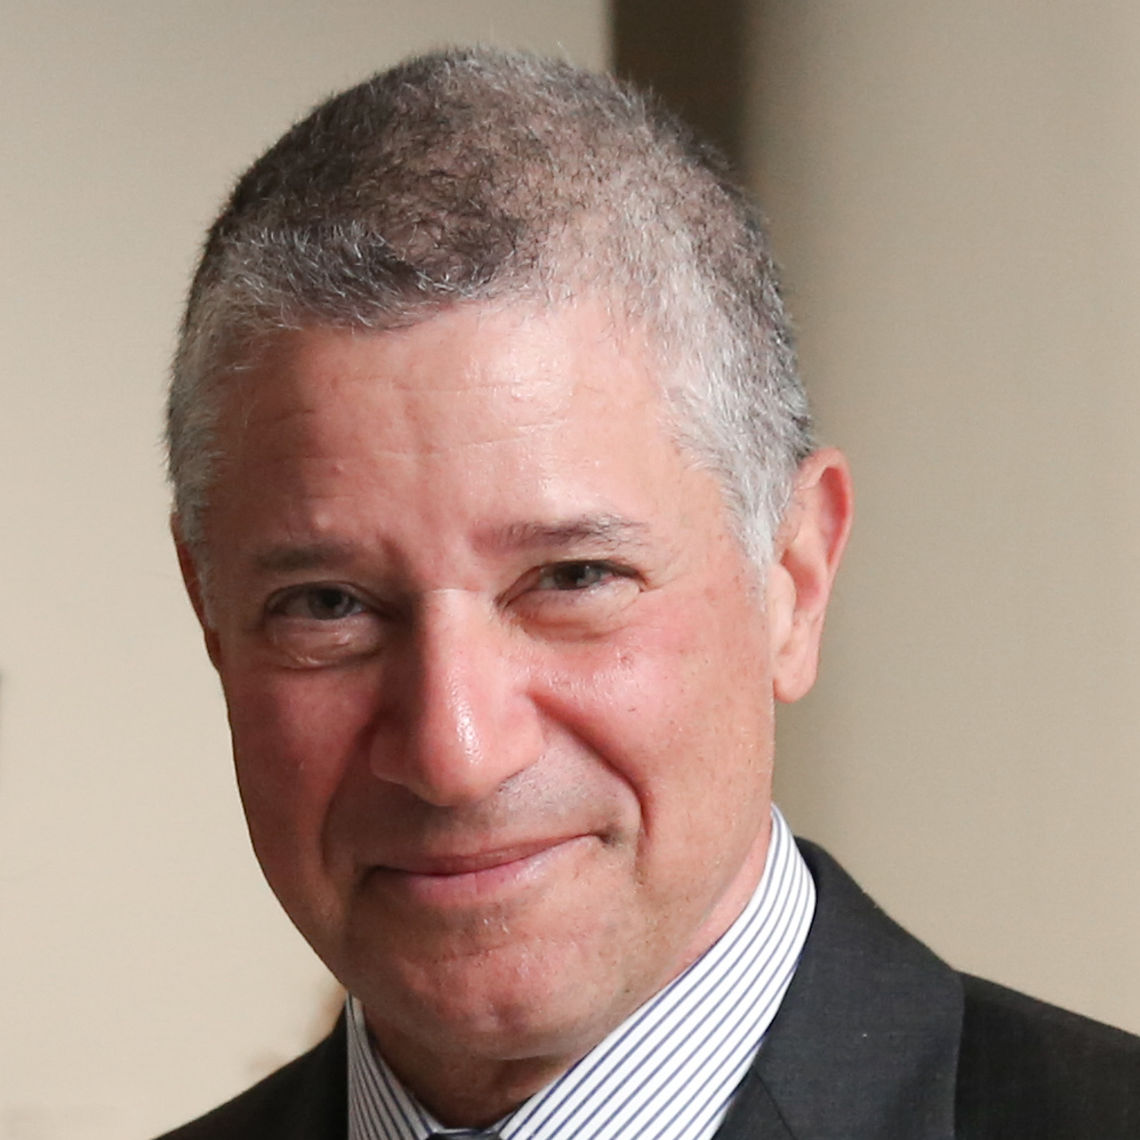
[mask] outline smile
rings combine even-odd
[[[465,854],[409,856],[371,869],[368,878],[371,885],[413,904],[435,909],[491,902],[536,885],[582,853],[590,838],[581,834],[568,837],[538,840],[506,847]]]

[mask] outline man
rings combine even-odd
[[[955,974],[885,918],[821,851],[796,847],[771,800],[774,702],[798,699],[813,684],[824,613],[852,515],[848,472],[841,454],[815,446],[763,231],[719,165],[674,122],[613,82],[533,58],[472,50],[417,59],[324,103],[247,171],[211,232],[189,297],[168,415],[175,533],[182,569],[228,704],[240,790],[258,860],[287,913],[350,993],[345,1019],[317,1049],[176,1137],[421,1137],[440,1133],[530,1138],[1140,1136],[1140,1044],[1123,1034]]]

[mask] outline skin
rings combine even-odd
[[[390,1065],[444,1123],[488,1124],[558,1075],[704,951],[738,915],[762,873],[768,843],[774,699],[796,699],[812,685],[825,604],[851,516],[847,467],[835,451],[808,459],[772,565],[761,580],[734,537],[717,482],[679,450],[664,427],[659,392],[637,341],[614,330],[600,307],[547,311],[457,307],[406,330],[376,334],[317,329],[280,336],[230,387],[220,435],[223,463],[204,522],[212,595],[205,606],[194,558],[180,543],[182,567],[227,699],[240,791],[258,859],[283,906],[322,959],[364,1005],[369,1026]]]

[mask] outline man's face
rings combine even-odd
[[[768,833],[775,631],[789,628],[788,595],[761,585],[733,535],[716,481],[672,443],[647,360],[591,307],[548,312],[457,308],[405,330],[374,335],[319,329],[281,337],[230,390],[219,441],[225,460],[205,523],[212,586],[206,634],[227,698],[239,782],[255,849],[274,892],[316,951],[365,1006],[373,1032],[391,1055],[463,1053],[496,1060],[579,1055],[710,945],[738,913],[762,871]]]

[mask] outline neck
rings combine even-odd
[[[463,1052],[447,1053],[424,1053],[412,1041],[400,1040],[385,1028],[382,1052],[385,1061],[404,1085],[439,1122],[448,1127],[484,1128],[492,1125],[557,1078],[586,1054],[586,1049],[567,1055],[555,1055],[492,1061]]]

